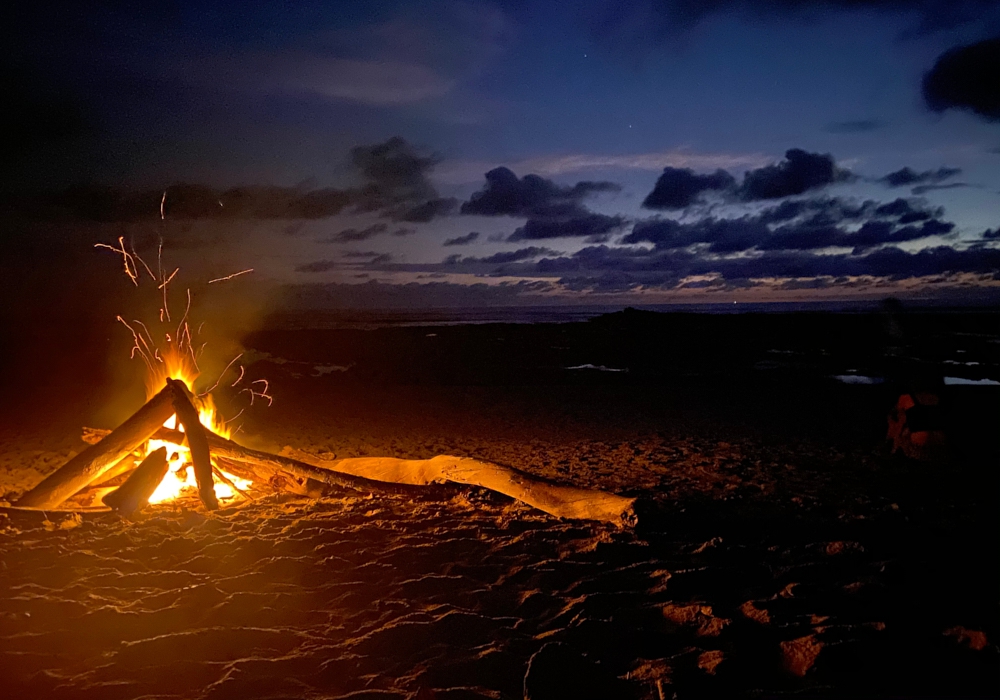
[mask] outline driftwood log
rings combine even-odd
[[[207,510],[216,510],[219,506],[214,490],[213,472],[211,461],[211,453],[205,427],[201,424],[197,410],[191,402],[186,385],[181,380],[167,379],[167,384],[172,392],[172,401],[179,423],[184,427],[184,434],[190,450],[191,460],[200,498]]]
[[[635,499],[599,491],[562,485],[515,469],[480,460],[444,455],[424,460],[409,460],[393,458],[349,458],[337,460],[322,460],[294,450],[296,456],[309,460],[319,467],[376,480],[415,485],[425,485],[446,482],[483,487],[512,497],[556,517],[572,519],[597,520],[623,525],[633,524],[635,517],[633,508]]]
[[[478,460],[445,455],[423,460],[409,460],[383,457],[324,460],[300,451],[292,451],[296,457],[273,454],[248,448],[205,430],[212,454],[223,463],[224,468],[241,477],[261,480],[298,494],[316,496],[319,484],[362,492],[395,492],[412,493],[414,489],[447,482],[484,487],[507,495],[559,518],[595,520],[626,527],[635,523],[634,499],[604,492],[563,485],[524,473],[516,469]],[[176,442],[183,439],[183,433],[162,428],[154,438]],[[85,428],[84,437],[89,440],[98,438],[101,431]],[[276,478],[285,480],[284,484],[275,483]]]
[[[97,443],[82,451],[32,489],[24,494],[17,502],[17,507],[44,509],[55,508],[79,491],[99,478],[152,436],[174,414],[173,393],[168,387],[159,392],[127,420]]]
[[[169,469],[166,447],[160,447],[149,454],[138,467],[120,487],[104,496],[102,502],[125,517],[129,517],[142,509],[163,479]]]

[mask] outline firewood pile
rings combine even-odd
[[[128,518],[140,512],[169,469],[166,447],[145,452],[143,448],[151,439],[189,448],[200,503],[208,510],[220,508],[214,489],[215,478],[249,498],[225,473],[252,481],[254,488],[313,497],[326,493],[382,494],[408,492],[432,485],[448,482],[487,488],[512,497],[558,518],[597,520],[623,527],[635,524],[634,499],[616,495],[558,484],[511,468],[478,460],[445,455],[423,460],[372,457],[323,460],[294,451],[295,457],[249,449],[210,430],[200,422],[194,399],[183,381],[168,378],[166,386],[115,430],[84,429],[84,440],[91,444],[25,494],[14,504],[18,508],[41,510],[113,510]],[[100,506],[85,508],[75,504],[88,491],[101,491]],[[163,427],[175,415],[182,430]]]

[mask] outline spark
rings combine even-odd
[[[245,408],[243,408],[235,415],[231,418],[222,422],[223,425],[227,426],[238,418],[245,412]]]
[[[241,391],[242,392],[250,392],[250,405],[252,406],[256,397],[263,398],[268,400],[268,405],[271,406],[273,402],[273,397],[268,394],[269,384],[266,379],[260,379],[251,382],[251,386]],[[257,391],[252,388],[252,385],[261,384],[261,382],[264,386],[263,390]]]
[[[222,379],[235,362],[243,356],[243,353],[240,353],[231,360],[220,374],[215,384],[204,392],[199,394],[199,398],[203,397],[212,392],[216,388],[217,388]]]
[[[106,248],[122,255],[123,257],[124,269],[126,274],[136,287],[138,284],[138,271],[136,265],[134,256],[125,249],[123,236],[118,238],[119,248],[110,245],[102,243],[95,244],[94,248]]]
[[[179,271],[179,268],[176,268],[170,275],[168,278],[164,279],[158,287],[158,289],[164,290],[164,294],[166,294],[166,287],[173,279]]]
[[[160,212],[161,220],[165,220],[165,203],[168,191],[164,190],[161,200],[160,207]]]
[[[242,365],[240,365],[240,374],[236,381],[230,386],[235,387],[243,379],[245,372],[245,367]]]
[[[134,340],[134,344],[129,357],[133,360],[137,352],[138,352],[149,369],[152,371],[152,364],[140,344],[140,337],[132,327],[119,315],[115,318],[120,322],[131,332]]]
[[[140,257],[135,248],[134,241],[131,244],[131,252],[134,258],[139,261],[150,276],[154,280],[158,279],[152,272],[150,268],[141,257]]]
[[[234,278],[255,271],[252,267],[226,276],[210,280],[209,280],[208,284],[229,280]]]

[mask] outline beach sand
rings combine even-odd
[[[773,334],[742,336],[669,323],[651,338],[646,320],[610,323],[469,326],[339,331],[268,331],[246,336],[250,375],[269,379],[273,405],[248,411],[237,439],[275,451],[287,445],[322,457],[462,455],[499,463],[568,483],[638,497],[639,525],[633,529],[559,520],[482,489],[442,485],[419,497],[336,494],[315,500],[276,494],[207,514],[192,501],[149,508],[141,521],[124,522],[112,514],[65,515],[0,511],[0,688],[7,697],[110,698],[614,698],[922,696],[995,696],[998,691],[997,452],[987,426],[998,424],[994,387],[947,387],[954,455],[945,464],[919,465],[890,458],[880,448],[892,387],[832,381],[831,355],[794,348]],[[82,447],[78,429],[98,417],[110,394],[99,372],[74,384],[61,377],[40,382],[0,427],[0,490],[13,498]]]

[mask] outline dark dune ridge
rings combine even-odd
[[[112,515],[84,515],[81,523],[6,510],[0,521],[0,688],[23,697],[296,698],[706,697],[993,696],[998,692],[997,451],[994,435],[1000,391],[994,386],[946,386],[944,392],[953,451],[944,464],[917,465],[891,459],[879,449],[886,409],[912,362],[887,361],[882,319],[872,316],[670,317],[625,313],[585,323],[259,332],[244,339],[256,359],[248,372],[269,378],[276,403],[267,410],[248,412],[241,435],[275,449],[287,444],[323,456],[456,454],[490,460],[572,483],[640,496],[640,524],[632,531],[553,519],[495,494],[468,488],[437,489],[423,498],[330,496],[315,502],[274,496],[208,516],[180,505],[153,508],[145,521],[125,525]],[[17,489],[79,447],[77,429],[104,400],[97,371],[66,391],[61,403],[26,401],[4,421],[0,473],[8,489]],[[916,320],[897,353],[927,368],[967,371],[969,380],[989,377],[996,365],[996,316],[948,316]],[[843,384],[829,377],[848,371],[888,377],[882,385]]]

